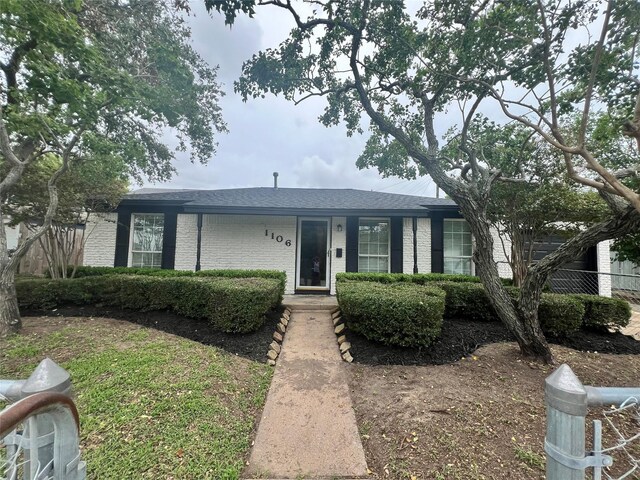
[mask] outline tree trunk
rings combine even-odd
[[[0,271],[0,337],[17,332],[21,327],[21,320],[15,286],[15,273],[8,266]]]
[[[529,296],[526,305],[516,306],[516,301],[505,288],[499,276],[493,253],[493,239],[490,229],[490,225],[483,211],[475,205],[465,205],[460,208],[470,226],[476,243],[474,251],[474,261],[477,272],[483,283],[488,297],[498,316],[507,329],[514,337],[518,344],[523,355],[535,357],[547,363],[553,363],[553,358],[550,348],[540,327],[537,314],[540,295]]]

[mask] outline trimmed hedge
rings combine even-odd
[[[337,297],[343,315],[349,328],[360,333],[368,339],[391,345],[418,347],[427,347],[440,335],[445,301],[445,292],[436,287],[402,283],[387,285],[367,282],[345,281],[337,283]]]
[[[564,336],[576,331],[581,327],[583,318],[585,313],[585,308],[582,302],[568,295],[548,293],[543,293],[538,310],[538,316],[543,332],[557,336]]]
[[[193,271],[150,268],[122,267],[102,267],[78,266],[74,278],[79,278],[109,275],[138,275],[158,277],[197,277],[250,278],[267,278],[279,280],[280,290],[280,302],[285,292],[286,284],[286,273],[282,271],[268,270],[250,270],[230,269]],[[68,267],[68,277],[72,272],[74,267]],[[50,276],[49,271],[45,276]]]
[[[480,283],[479,277],[466,275],[433,273],[423,274],[378,273],[361,273],[349,272],[347,273],[338,273],[336,276],[336,282],[345,281],[355,281],[385,283],[411,283],[424,284],[432,282],[444,281],[472,283]]]
[[[631,309],[629,303],[623,300],[592,295],[576,294],[569,295],[579,301],[585,306],[585,313],[582,322],[582,326],[587,329],[604,330],[611,328],[618,330],[627,326],[631,317]]]
[[[99,275],[80,278],[57,280],[21,280],[16,283],[19,304],[21,308],[36,309],[49,309],[59,306],[72,305],[98,304],[140,311],[171,310],[178,314],[190,317],[207,319],[217,329],[225,332],[240,333],[255,331],[263,324],[265,312],[280,305],[280,283],[278,279],[264,278],[219,278],[176,276],[122,275]]]
[[[467,319],[475,321],[489,322],[497,320],[495,311],[491,305],[487,296],[483,285],[479,283],[441,282],[436,282],[435,285],[445,291],[446,294],[444,318],[448,318]]]

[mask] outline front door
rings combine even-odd
[[[329,266],[330,257],[328,249],[329,241],[329,219],[306,219],[300,218],[298,228],[298,246],[297,275],[296,288],[302,290],[313,290],[328,291],[330,287],[329,280],[330,264]]]

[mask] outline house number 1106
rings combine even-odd
[[[276,236],[274,232],[269,232],[268,228],[265,231],[265,236],[269,237],[269,233],[272,240],[274,240],[279,243],[282,243],[284,239],[282,235],[278,235]],[[290,239],[286,239],[288,240],[284,241],[285,245],[290,247],[292,243]]]

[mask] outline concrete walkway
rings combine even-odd
[[[329,310],[301,310],[294,308],[274,375],[244,478],[293,479],[351,479],[367,477],[367,467],[363,449],[359,436],[346,378],[345,365],[340,358]]]
[[[629,325],[623,329],[622,328],[622,333],[626,335],[632,335],[635,339],[640,340],[640,307],[636,305],[632,305],[632,314]]]

